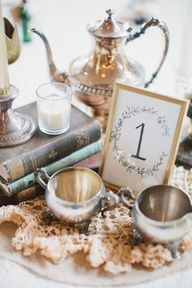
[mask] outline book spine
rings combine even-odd
[[[93,154],[97,153],[101,148],[101,143],[102,142],[98,141],[97,142],[90,144],[87,146],[75,152],[68,156],[48,165],[44,167],[46,171],[50,176],[57,171],[63,168],[74,165],[76,163],[88,157]],[[36,183],[36,179],[35,178],[34,173],[30,173],[30,174],[16,181],[9,184],[7,184],[0,182],[0,190],[3,195],[8,196],[15,194],[27,188],[32,186]]]
[[[33,199],[36,197],[44,194],[44,190],[38,185],[34,185],[34,186],[28,188],[24,190],[19,192],[19,193],[12,195],[9,197],[6,196],[0,197],[0,208],[1,206],[10,205],[15,205],[20,203],[26,201]]]
[[[53,141],[29,152],[19,155],[13,159],[4,162],[0,164],[0,176],[1,180],[5,183],[11,183],[33,172],[36,168],[45,166],[71,154],[72,153],[100,139],[101,135],[101,129],[99,125],[96,121],[93,121],[85,127],[81,128],[77,131],[73,131],[69,134],[64,135]]]

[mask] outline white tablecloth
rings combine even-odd
[[[41,288],[73,288],[78,286],[66,285],[62,283],[54,282],[41,277],[27,270],[19,265],[8,260],[0,258],[0,287],[3,288],[34,288],[40,287]],[[192,269],[184,271],[182,271],[179,273],[172,274],[164,278],[162,274],[162,278],[157,280],[137,285],[129,286],[129,288],[168,288],[172,287],[177,288],[191,288],[192,274]],[[89,288],[92,287],[90,282]]]

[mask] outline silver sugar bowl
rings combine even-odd
[[[192,225],[192,204],[190,196],[182,190],[176,187],[168,185],[155,185],[157,186],[152,186],[139,193],[135,199],[134,195],[130,189],[120,189],[120,196],[121,200],[127,208],[131,209],[134,222],[139,232],[143,237],[151,240],[156,243],[167,244],[171,250],[174,257],[177,258],[181,258],[178,249],[180,241],[184,236],[190,229]],[[131,203],[132,200],[134,200],[134,204]]]
[[[95,172],[87,168],[81,167],[71,167],[62,169],[53,174],[50,178],[44,168],[37,169],[35,173],[36,179],[39,184],[45,189],[45,198],[48,206],[55,216],[59,219],[63,220],[67,224],[73,225],[82,223],[88,221],[88,225],[90,223],[90,219],[99,212],[103,212],[119,204],[120,198],[115,194],[111,190],[110,192],[106,192],[103,182],[99,175]]]

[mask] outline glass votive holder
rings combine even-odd
[[[37,87],[39,88],[36,90],[37,98],[38,123],[41,131],[47,134],[52,135],[58,135],[63,133],[67,131],[70,127],[70,123],[71,101],[71,90],[69,86],[63,83],[57,82],[50,82]]]

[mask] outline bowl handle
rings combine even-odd
[[[46,180],[48,182],[50,178],[45,169],[43,168],[37,168],[34,173],[35,178],[38,183],[39,183],[42,188],[46,189],[47,185],[45,181]]]
[[[101,207],[101,211],[102,217],[105,217],[105,212],[109,210],[111,210],[118,206],[119,205],[121,201],[119,196],[113,192],[111,191],[107,192],[106,192],[105,196],[102,198]]]
[[[134,205],[135,204],[133,204],[128,201],[133,200],[135,200],[135,196],[133,194],[132,190],[129,188],[121,188],[118,192],[119,196],[120,194],[120,199],[123,204],[129,209],[132,210],[132,209]]]

